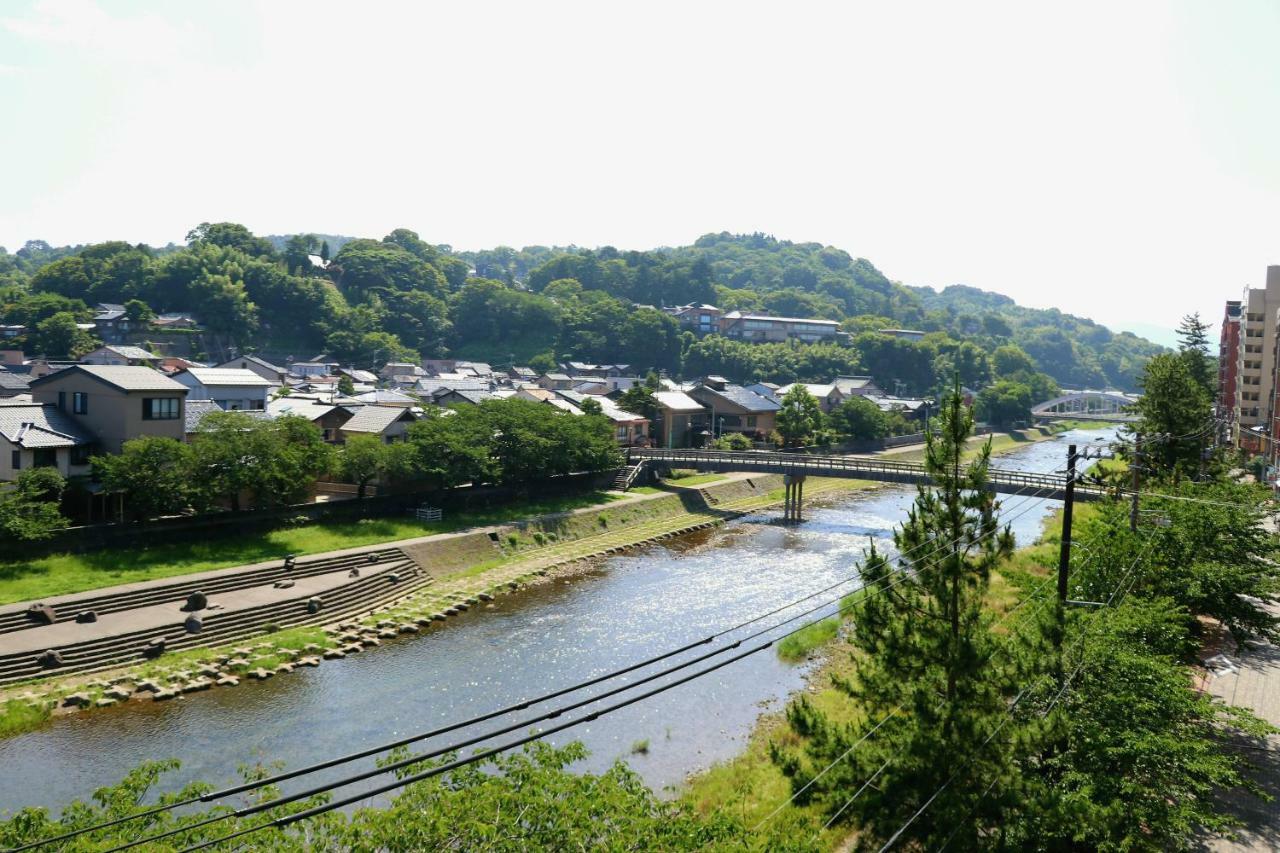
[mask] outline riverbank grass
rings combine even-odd
[[[135,582],[165,578],[282,558],[288,554],[305,555],[385,543],[471,528],[507,523],[539,515],[561,513],[620,500],[623,496],[599,490],[580,495],[533,501],[491,509],[449,514],[440,522],[424,522],[406,518],[378,518],[338,522],[324,521],[214,539],[169,543],[136,549],[109,548],[87,553],[61,553],[33,559],[0,561],[0,604],[31,600]]]
[[[806,659],[812,651],[825,645],[835,638],[839,630],[840,622],[837,618],[833,617],[808,625],[793,633],[788,635],[777,645],[777,653],[780,658],[787,661],[796,662]]]
[[[0,738],[8,737],[37,728],[50,718],[51,712],[46,703],[37,703],[14,699],[0,703]]]

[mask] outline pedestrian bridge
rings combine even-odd
[[[925,471],[923,463],[847,456],[821,456],[796,453],[746,451],[686,450],[650,448],[633,448],[628,451],[629,463],[634,464],[645,461],[653,464],[718,472],[747,472],[780,474],[788,477],[788,504],[792,499],[790,493],[790,481],[807,476],[829,477],[909,484],[932,484],[933,480]],[[1006,470],[993,467],[988,470],[988,490],[998,493],[1060,500],[1065,497],[1066,475],[1046,474]],[[1077,484],[1074,490],[1075,500],[1098,500],[1106,496],[1105,489]]]
[[[1134,422],[1139,419],[1130,412],[1130,408],[1140,396],[1113,391],[1084,390],[1067,393],[1032,407],[1031,412],[1033,418],[1038,419],[1064,418],[1124,423]]]

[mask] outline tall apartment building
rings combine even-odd
[[[1260,452],[1262,443],[1258,432],[1267,432],[1271,422],[1276,372],[1276,345],[1280,299],[1280,266],[1268,266],[1264,288],[1246,288],[1241,301],[1241,318],[1238,352],[1236,392],[1233,411],[1237,445],[1251,452]]]
[[[1216,404],[1221,415],[1225,417],[1231,416],[1235,410],[1240,352],[1240,342],[1242,306],[1241,301],[1227,301],[1221,328],[1218,367],[1218,387]]]

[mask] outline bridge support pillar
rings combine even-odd
[[[784,523],[791,524],[802,522],[803,491],[805,475],[799,474],[784,474]]]

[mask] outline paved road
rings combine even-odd
[[[1230,664],[1219,668],[1207,681],[1206,688],[1229,703],[1249,708],[1272,724],[1280,727],[1280,648],[1268,643],[1249,644],[1239,655],[1227,655]],[[1206,843],[1202,849],[1216,853],[1260,853],[1280,850],[1280,736],[1272,736],[1268,741],[1269,750],[1250,753],[1257,767],[1254,778],[1273,798],[1269,803],[1256,798],[1232,794],[1232,808],[1246,823],[1246,828],[1239,830],[1239,840],[1215,839]]]

